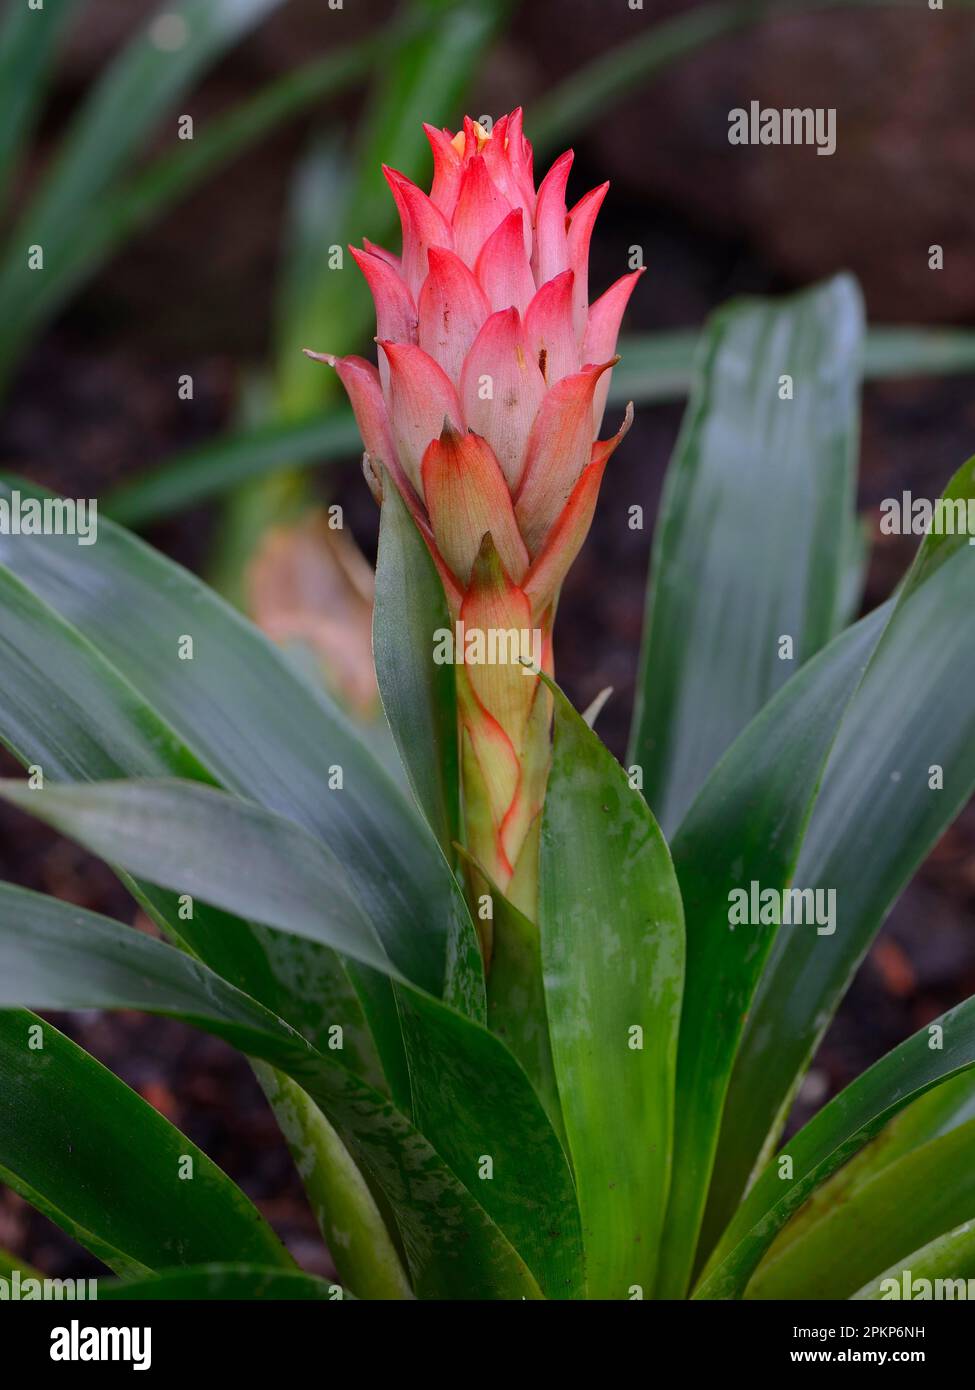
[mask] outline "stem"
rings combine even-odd
[[[326,1117],[305,1091],[291,1079],[265,1063],[252,1060],[252,1066],[274,1112],[302,1180],[313,1211],[343,1285],[358,1298],[372,1300],[405,1300],[413,1297],[409,1281],[375,1201],[353,1159]]]

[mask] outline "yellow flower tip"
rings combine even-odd
[[[473,128],[477,139],[477,153],[481,152],[486,144],[492,139],[492,132],[488,130],[477,121],[472,121]],[[452,139],[451,144],[458,154],[464,155],[466,142],[464,130],[460,129]]]

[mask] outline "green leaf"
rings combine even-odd
[[[870,553],[872,526],[868,516],[861,516],[856,524],[846,533],[845,552],[839,556],[840,572],[840,582],[837,589],[837,605],[834,621],[834,631],[840,632],[854,622],[861,611]]]
[[[975,332],[966,329],[907,327],[875,327],[867,333],[864,362],[864,374],[869,379],[883,379],[892,377],[942,375],[972,372],[975,368]]]
[[[40,765],[47,780],[87,783],[103,779],[176,776],[210,780],[209,774],[158,716],[82,637],[7,571],[0,570],[0,642],[4,675],[0,696],[0,738],[25,765]],[[230,980],[249,990],[314,1041],[327,1040],[327,1021],[342,1023],[349,1053],[365,1078],[376,1081],[381,1074],[359,1002],[338,959],[318,945],[233,919],[197,904],[189,917],[172,896],[147,886],[129,884],[144,907],[171,936],[176,936]],[[28,540],[23,553],[40,559],[50,537],[40,548]]]
[[[610,386],[609,403],[620,404],[632,400],[636,405],[662,401],[678,400],[688,396],[694,376],[695,362],[698,358],[701,333],[696,328],[621,336],[616,347],[622,361],[613,369]]]
[[[975,1221],[967,1221],[951,1231],[939,1236],[922,1248],[915,1251],[852,1295],[853,1300],[881,1300],[891,1296],[892,1290],[887,1281],[893,1279],[899,1291],[898,1297],[904,1297],[904,1272],[910,1271],[910,1295],[914,1292],[913,1281],[917,1279],[975,1280]],[[956,1287],[947,1297],[958,1296]]]
[[[259,1076],[293,1153],[313,1208],[344,1278],[363,1297],[409,1297],[408,1287],[374,1200],[337,1136],[304,1091],[268,1067]],[[0,884],[0,913],[6,914],[5,927],[25,934],[29,950],[46,952],[45,969],[58,968],[58,941],[43,939],[48,924],[45,914],[63,912],[69,932],[83,921],[45,898],[29,898]],[[333,1033],[338,1033],[345,1054],[345,1008],[333,1011],[333,991],[323,990],[316,999],[319,1015],[312,1035],[321,1034],[329,1048],[334,1045]],[[10,985],[16,972],[17,988],[9,1002],[44,996],[31,993],[38,985],[29,972],[40,963],[28,960],[27,971],[10,963]],[[350,1064],[362,1072],[355,1033],[350,1029],[347,1054]],[[85,980],[90,963],[79,969],[68,959],[64,971]],[[97,961],[106,943],[95,933],[93,955]],[[175,1003],[166,995],[170,1013],[178,1013],[180,998],[177,987]],[[271,1016],[255,1010],[258,1023]],[[224,931],[232,931],[231,919],[225,919]],[[161,959],[171,962],[176,958],[169,951]],[[122,933],[124,948],[132,934]],[[111,968],[111,954],[101,969]],[[238,925],[240,936],[247,932],[243,924]],[[119,943],[112,937],[108,944],[113,948]],[[201,915],[195,906],[194,918]],[[162,983],[172,985],[172,977]],[[281,949],[274,956],[281,960]]]
[[[911,568],[905,578],[900,594],[900,602],[904,602],[944,565],[960,554],[970,555],[971,540],[966,523],[975,503],[975,456],[964,464],[951,479],[943,495],[953,514],[949,519],[950,530],[932,530],[925,538]],[[963,518],[958,525],[957,512],[960,508]]]
[[[721,1299],[741,1297],[750,1277],[779,1230],[819,1184],[844,1164],[900,1110],[935,1084],[975,1065],[975,999],[970,999],[935,1021],[943,1031],[943,1046],[937,1047],[929,1025],[895,1048],[825,1106],[762,1171],[722,1237],[694,1294],[696,1298]],[[780,1177],[780,1158],[787,1155],[792,1161],[792,1177]]]
[[[730,1083],[707,1224],[710,1241],[718,1236],[764,1145],[774,1141],[800,1076],[886,914],[934,844],[967,801],[975,784],[975,551],[965,536],[931,537],[926,539],[899,595],[897,607],[840,725],[796,868],[793,886],[835,891],[836,931],[826,936],[802,927],[779,932],[749,1016]],[[946,495],[975,498],[975,463],[972,459],[954,477]],[[930,786],[934,766],[943,768],[943,790]]]
[[[802,1238],[827,1218],[836,1207],[855,1198],[858,1191],[893,1163],[928,1142],[950,1132],[975,1117],[975,1074],[968,1070],[936,1086],[904,1109],[827,1182],[823,1183],[781,1232],[758,1269],[755,1278],[759,1278],[768,1262],[778,1259],[792,1242]]]
[[[763,888],[783,889],[790,881],[818,785],[841,715],[864,671],[891,612],[889,604],[837,638],[793,677],[730,747],[702,789],[673,842],[673,856],[684,905],[687,930],[686,984],[681,1022],[676,1098],[674,1172],[661,1260],[659,1297],[682,1297],[686,1292],[712,1170],[725,1096],[744,1022],[777,928],[773,926],[729,926],[729,891],[759,882]]]
[[[321,942],[393,978],[400,975],[352,893],[338,860],[326,847],[294,823],[225,792],[193,782],[147,780],[67,786],[47,783],[36,791],[21,781],[0,780],[0,798],[43,820],[109,862],[116,862],[135,876],[242,917],[249,915],[265,924]]]
[[[536,1276],[546,1297],[566,1299],[581,1298],[583,1286],[582,1237],[578,1206],[565,1155],[537,1097],[513,1056],[486,1031],[458,1025],[458,1016],[415,991],[397,991],[416,1094],[417,1124],[463,1181],[491,1189],[489,1211]]]
[[[0,1249],[0,1276],[9,1280],[18,1271],[23,1279],[33,1278],[43,1279],[43,1274],[7,1250]]]
[[[453,667],[434,662],[435,632],[452,629],[443,588],[428,550],[394,485],[387,478],[382,506],[373,627],[374,658],[383,707],[417,802],[449,861],[453,859],[453,847],[460,837],[459,773],[456,687]]]
[[[339,1285],[308,1274],[252,1265],[224,1263],[163,1270],[145,1280],[99,1281],[98,1301],[180,1301],[184,1302],[274,1300],[297,1301],[354,1301],[353,1296]]]
[[[0,796],[39,817],[95,853],[155,882],[233,913],[248,912],[258,920],[335,946],[396,979],[396,972],[379,947],[336,874],[337,866],[301,828],[225,793],[196,784],[145,781],[27,789],[23,784],[0,780]],[[417,989],[400,989],[396,995],[406,1031],[414,1104],[425,1136],[469,1189],[484,1188],[480,1203],[506,1234],[551,1296],[576,1288],[579,1255],[570,1220],[576,1208],[568,1169],[559,1143],[526,1077],[503,1045],[486,1030]],[[504,1164],[505,1181],[485,1185],[478,1168],[480,1154]],[[282,1066],[319,1102],[319,1092],[289,1065]],[[476,1121],[489,1126],[478,1134],[477,1152],[467,1145]],[[431,1051],[430,1038],[441,1036],[443,1047]],[[276,1057],[258,1049],[254,1054],[275,1064]],[[58,973],[81,979],[81,967]]]
[[[154,39],[152,24],[136,35],[108,68],[76,117],[32,210],[33,226],[40,226],[56,212],[66,216],[83,209],[87,198],[104,187],[126,163],[141,142],[187,89],[226,51],[282,4],[283,0],[178,0],[163,12],[181,22],[186,41],[176,47],[160,47]]]
[[[301,357],[302,348],[311,342],[303,332],[308,296],[345,269],[345,227],[338,225],[355,171],[345,126],[331,126],[313,131],[307,145],[296,162],[290,178],[285,223],[281,236],[281,255],[274,295],[274,357],[279,370],[292,374],[298,357],[303,375],[308,374],[307,360]],[[257,413],[280,411],[281,403],[273,381],[269,380]],[[384,56],[390,41],[384,35],[377,41]],[[337,266],[332,259],[336,246],[343,258]],[[321,324],[313,320],[310,331],[320,331]]]
[[[417,803],[438,840],[448,866],[453,862],[453,847],[460,834],[459,775],[455,678],[453,668],[433,661],[435,631],[451,626],[443,589],[427,549],[394,486],[386,479],[377,568],[373,631],[375,665],[384,711]],[[486,1015],[484,970],[477,935],[468,912],[454,914],[448,943],[444,998],[482,1023]],[[410,575],[409,587],[403,584],[403,575]]]
[[[289,1269],[294,1262],[248,1199],[209,1158],[149,1105],[49,1023],[18,1009],[0,1011],[0,1178],[117,1272],[136,1275],[172,1265],[237,1259]],[[181,1176],[181,1163],[192,1161],[192,1180]]]
[[[680,896],[666,844],[642,798],[630,788],[625,773],[563,696],[556,691],[554,754],[542,821],[539,927],[552,1052],[582,1214],[589,1297],[626,1299],[632,1285],[640,1285],[648,1297],[654,1285],[658,1248],[670,1178],[675,1069],[684,959],[683,919]]]
[[[782,301],[743,301],[724,308],[712,319],[699,360],[698,377],[668,476],[655,536],[643,650],[629,761],[643,766],[645,796],[666,834],[676,827],[719,757],[789,675],[833,636],[855,517],[854,498],[862,314],[858,289],[849,277],[838,277],[824,285]],[[780,377],[792,377],[794,399],[780,399]],[[781,637],[792,638],[792,659],[780,656]]]
[[[488,1021],[492,1032],[502,1039],[528,1075],[557,1133],[565,1135],[552,1054],[546,1009],[539,927],[516,908],[492,881],[481,866],[476,866],[490,889],[493,913],[492,956],[487,989]]]
[[[341,1279],[356,1296],[365,1299],[412,1299],[412,1289],[390,1232],[396,1228],[387,1204],[389,1228],[374,1196],[339,1135],[306,1091],[282,1072],[260,1061],[253,1061],[254,1070],[282,1130],[314,1214]]]
[[[534,1297],[539,1291],[523,1260],[530,1259],[547,1293],[556,1297],[579,1285],[579,1232],[571,1181],[562,1151],[527,1081],[500,1043],[485,1030],[419,991],[403,988],[403,1001],[411,1007],[407,1031],[421,1018],[419,1046],[431,1049],[431,1066],[417,1071],[435,1082],[421,1096],[425,1133],[421,1135],[391,1103],[351,1073],[340,1050],[316,1051],[287,1025],[187,955],[103,918],[6,884],[0,891],[0,1003],[30,999],[39,1008],[125,1007],[178,1016],[222,1038],[290,1076],[323,1110],[356,1162],[384,1192],[395,1214],[420,1295],[438,1297]],[[484,1154],[493,1155],[504,1181],[482,1180],[478,1167]]]
[[[106,498],[102,511],[125,526],[138,527],[163,519],[191,506],[229,492],[251,480],[271,475],[282,469],[314,466],[352,457],[361,450],[361,437],[351,411],[344,407],[292,423],[275,423],[224,435],[214,442],[185,451],[167,462],[124,483]]]
[[[378,43],[373,37],[281,76],[222,115],[209,118],[190,141],[176,141],[177,147],[126,178],[120,177],[76,219],[71,240],[59,246],[56,264],[46,263],[43,283],[36,285],[15,331],[17,350],[59,311],[71,293],[108,261],[112,254],[214,174],[289,119],[316,103],[339,94],[360,79],[374,61]],[[219,469],[220,454],[212,455],[213,469]]]
[[[695,330],[672,330],[653,333],[621,336],[617,349],[623,359],[613,372],[609,401],[623,403],[631,399],[637,404],[681,399],[689,393],[694,377],[694,365],[701,335]],[[969,374],[975,371],[975,332],[969,329],[906,327],[870,327],[865,336],[862,367],[865,380],[934,375]]]
[[[151,26],[137,35],[107,69],[76,116],[49,171],[12,232],[0,272],[0,304],[7,327],[0,348],[0,374],[8,371],[31,321],[37,288],[36,274],[27,263],[27,246],[40,245],[44,252],[45,276],[56,270],[74,238],[76,223],[129,163],[144,140],[194,81],[240,38],[279,6],[283,0],[182,0],[165,6],[165,12],[184,22],[187,40],[179,48],[161,49],[153,40]]]
[[[406,973],[438,994],[442,985],[447,938],[468,912],[461,893],[432,836],[346,720],[320,688],[305,682],[269,640],[197,579],[117,527],[100,519],[97,546],[79,547],[70,536],[49,536],[39,548],[27,537],[0,537],[0,559],[94,644],[195,752],[223,785],[300,824],[336,854],[392,957],[412,961]],[[179,661],[177,645],[182,634],[194,637],[193,661]],[[19,490],[43,497],[43,491],[18,483]],[[341,769],[342,789],[329,787]]]
[[[462,977],[458,967],[467,909],[458,887],[434,841],[321,693],[303,684],[280,655],[259,634],[195,580],[123,533],[102,525],[98,545],[81,554],[71,538],[50,537],[52,545],[39,548],[13,536],[0,540],[0,558],[15,564],[83,629],[205,754],[207,762],[236,791],[289,814],[318,838],[338,844],[342,861],[373,920],[383,923],[418,960],[432,928],[449,934],[432,987],[438,991],[446,968],[449,983]],[[362,1053],[351,1005],[366,1012],[394,1100],[410,1114],[411,1088],[395,1000],[387,978],[347,960],[344,966],[358,993],[339,1014]],[[252,969],[242,978],[240,960],[254,938],[227,921],[208,931],[199,919],[214,921],[211,911],[195,912],[192,924],[179,923],[170,901],[169,921],[206,959],[294,1022],[303,1024],[308,1013],[267,991]],[[342,975],[324,992],[321,979],[331,980],[326,957],[302,966],[300,938],[269,935],[261,953],[292,994],[307,992],[319,1028],[327,1025],[321,1016],[327,1005],[333,1021]],[[27,698],[26,707],[46,708],[62,726],[74,707],[63,699],[51,704],[49,684],[42,682],[42,695]],[[85,767],[83,779],[112,779],[130,772],[149,777],[166,771],[152,765],[121,769]],[[174,661],[178,637],[188,626],[196,642],[193,662]],[[57,669],[57,654],[29,664],[37,685],[40,671]],[[328,790],[333,768],[343,771],[343,789]],[[105,735],[85,725],[87,742]],[[52,734],[43,719],[37,730],[39,739]],[[144,626],[131,624],[131,613],[139,612]],[[60,745],[78,746],[78,739],[65,737]]]
[[[26,3],[8,5],[0,30],[0,197],[4,196],[17,158],[26,144],[65,30],[76,16],[77,0],[60,0],[42,9],[30,9]]]
[[[752,1299],[837,1299],[849,1297],[875,1275],[965,1220],[975,1217],[975,1119],[914,1150],[887,1166],[803,1235],[786,1246],[777,1259],[764,1260],[748,1286],[745,1297]]]

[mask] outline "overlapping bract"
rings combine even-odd
[[[377,315],[378,368],[362,358],[316,354],[336,367],[350,398],[364,441],[366,474],[379,497],[384,469],[405,499],[441,574],[452,615],[470,629],[533,630],[540,635],[544,669],[551,670],[551,625],[558,590],[588,531],[605,465],[628,427],[631,411],[614,437],[598,442],[621,317],[640,271],[623,276],[590,307],[587,263],[593,225],[608,184],[588,192],[567,212],[565,197],[572,152],[560,156],[535,192],[531,147],[523,133],[520,109],[499,119],[490,132],[468,118],[457,135],[426,126],[435,161],[430,195],[393,170],[384,169],[403,224],[402,258],[368,242],[352,252],[373,293]],[[474,664],[459,668],[465,811],[469,846],[503,888],[512,884],[522,858],[534,855],[529,833],[542,804],[548,763],[549,696],[521,666]],[[533,867],[526,861],[524,903],[530,907]]]

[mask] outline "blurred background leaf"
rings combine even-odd
[[[0,23],[0,203],[6,200],[7,186],[23,145],[29,138],[66,28],[74,18],[80,0],[60,0],[42,11],[32,10],[26,5],[9,4]]]
[[[165,7],[165,30],[153,24],[136,36],[105,72],[75,117],[38,189],[12,230],[0,268],[0,310],[6,323],[0,342],[0,383],[11,368],[27,333],[38,325],[45,300],[37,294],[36,272],[28,264],[28,247],[37,246],[43,249],[45,271],[56,270],[75,237],[77,224],[134,157],[147,136],[173,104],[222,53],[281,4],[284,0],[186,0]],[[31,11],[26,23],[46,25],[45,11]]]

